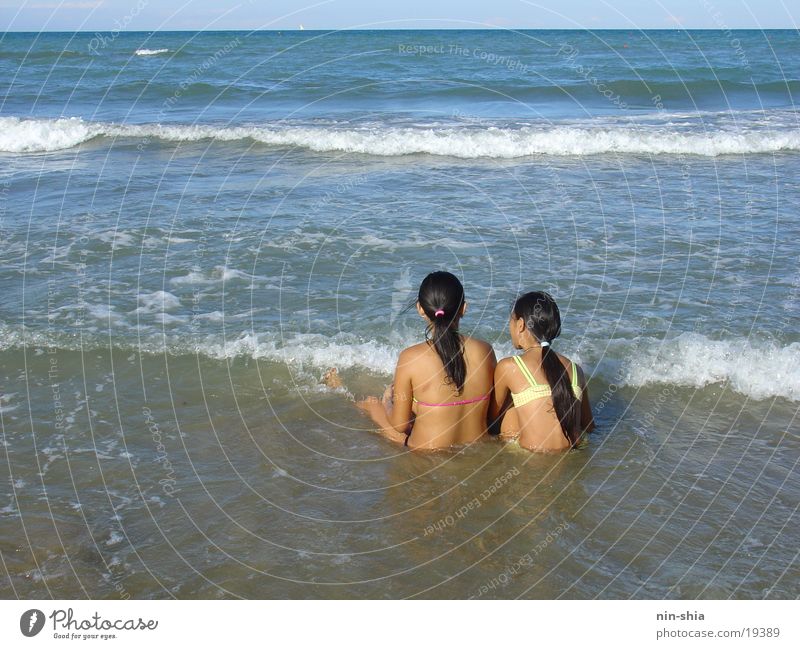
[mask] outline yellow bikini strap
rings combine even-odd
[[[534,379],[531,373],[520,356],[514,356],[512,357],[520,370],[531,385],[535,387],[541,386]],[[572,385],[575,391],[579,388],[579,384],[577,367],[574,361],[571,361],[572,369]]]
[[[538,387],[539,385],[534,379],[531,373],[520,356],[514,356],[512,357],[530,385],[534,387]]]

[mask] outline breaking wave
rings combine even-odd
[[[128,125],[85,121],[79,118],[43,119],[24,119],[3,116],[0,120],[0,151],[12,153],[36,153],[68,149],[97,138],[177,142],[215,141],[256,143],[281,148],[300,148],[317,152],[342,152],[379,156],[397,156],[421,154],[469,159],[486,158],[510,159],[538,155],[578,156],[605,154],[678,155],[716,156],[800,151],[800,129],[792,128],[745,126],[739,129],[711,128],[693,131],[668,125],[641,125],[621,124],[607,125],[462,126],[414,127],[379,125],[361,127],[273,125],[267,126],[165,125],[158,124]]]

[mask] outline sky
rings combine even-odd
[[[296,29],[302,24],[306,29],[453,28],[516,28],[657,29],[681,27],[698,29],[783,28],[797,29],[800,22],[800,4],[795,0],[401,0],[394,2],[372,0],[0,0],[0,31],[38,31],[109,30]]]

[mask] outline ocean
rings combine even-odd
[[[7,598],[797,598],[800,573],[797,548],[800,439],[800,114],[800,37],[796,31],[428,31],[7,33],[0,35],[0,311],[0,596]],[[390,380],[399,350],[424,338],[423,322],[407,308],[425,274],[446,268],[464,281],[469,307],[461,330],[492,342],[499,357],[512,354],[506,323],[515,295],[538,288],[551,292],[562,310],[563,330],[554,347],[583,365],[598,427],[587,449],[541,456],[493,440],[441,452],[415,454],[381,439],[345,396],[320,386],[322,372],[335,365],[354,395],[379,394]]]

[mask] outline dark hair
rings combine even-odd
[[[579,402],[573,392],[566,369],[550,345],[546,345],[542,351],[542,366],[551,390],[553,405],[564,435],[573,447],[580,440],[580,413]],[[523,318],[527,328],[538,341],[550,343],[560,334],[561,326],[560,312],[554,299],[546,292],[536,291],[524,294],[515,301],[513,312],[517,318]]]
[[[418,294],[419,305],[431,322],[426,331],[426,339],[431,341],[444,366],[448,382],[454,385],[459,395],[463,389],[466,378],[466,364],[464,356],[463,343],[457,328],[464,300],[464,289],[460,281],[451,272],[437,271],[427,275],[421,283]]]

